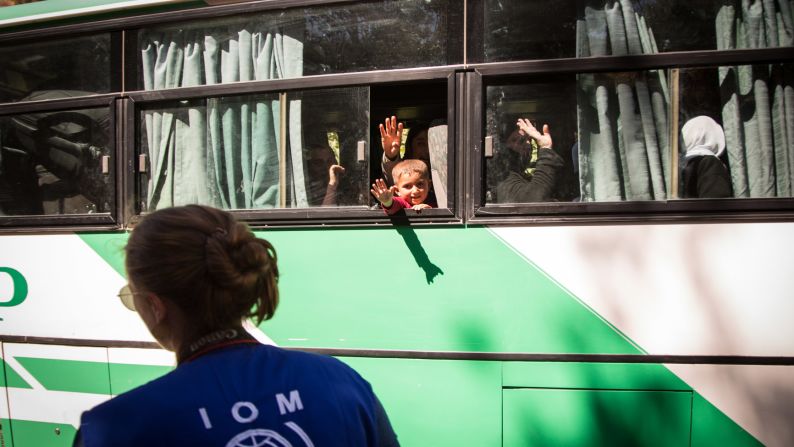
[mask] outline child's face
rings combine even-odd
[[[397,189],[396,194],[407,201],[412,205],[418,205],[424,203],[428,195],[430,184],[429,180],[417,172],[401,174],[396,184]]]

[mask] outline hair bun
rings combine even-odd
[[[206,258],[207,272],[212,279],[216,286],[227,289],[243,288],[248,289],[256,285],[260,280],[263,274],[267,273],[275,263],[275,253],[270,244],[266,241],[256,238],[250,230],[244,225],[237,223],[230,232],[220,228],[207,236],[206,247]]]

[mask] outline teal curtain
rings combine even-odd
[[[794,87],[792,83],[792,68],[790,64],[719,67],[723,125],[734,193],[734,197],[791,197],[794,180]],[[794,45],[794,17],[791,3],[786,0],[743,0],[723,2],[715,20],[718,50],[729,49],[787,47]]]
[[[148,193],[149,209],[192,203],[200,203],[231,209],[267,208],[279,206],[279,163],[287,163],[290,181],[301,181],[301,187],[290,186],[289,207],[306,202],[303,186],[303,162],[299,142],[291,144],[292,156],[279,161],[280,108],[277,94],[242,98],[210,98],[200,107],[190,104],[173,109],[144,111],[144,123],[149,151],[151,171]],[[142,72],[145,90],[152,90],[235,82],[300,77],[303,70],[303,43],[294,37],[303,30],[268,27],[259,23],[239,23],[211,28],[162,30],[146,32],[141,39]],[[291,133],[301,134],[300,104],[290,104],[289,117]]]
[[[577,89],[577,119],[578,123],[580,192],[581,201],[664,200],[670,188],[670,149],[667,120],[669,105],[666,77],[663,70],[652,70],[647,72],[604,75],[584,74],[578,76]],[[652,31],[646,24],[644,18],[637,14],[630,0],[606,1],[603,7],[585,7],[583,18],[577,21],[577,57],[658,53]]]

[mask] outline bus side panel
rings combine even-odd
[[[0,446],[14,447],[12,429],[10,422],[8,399],[7,389],[9,385],[9,381],[8,377],[17,375],[7,364],[4,359],[3,348],[3,343],[0,343],[0,361],[2,368],[0,379]],[[12,380],[17,383],[16,379]]]
[[[404,447],[417,446],[489,446],[500,445],[501,433],[501,364],[497,362],[404,359],[349,358],[340,358],[355,369],[372,384],[374,391],[382,402],[400,442]]]
[[[14,447],[70,446],[74,438],[82,412],[108,399],[110,391],[106,348],[4,343],[4,360],[15,372],[18,377],[13,385],[9,379],[8,392],[9,413],[13,432]]]

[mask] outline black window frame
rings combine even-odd
[[[140,107],[180,99],[239,95],[343,87],[431,82],[447,82],[448,164],[448,197],[452,205],[447,209],[428,210],[418,215],[409,211],[409,217],[389,218],[379,210],[352,210],[348,208],[314,208],[231,211],[256,228],[266,227],[376,226],[406,223],[423,225],[510,224],[560,224],[719,221],[791,221],[794,217],[794,198],[694,199],[673,199],[665,201],[510,204],[484,204],[483,147],[484,142],[485,92],[488,85],[519,83],[534,76],[544,75],[673,69],[794,62],[794,47],[670,52],[654,54],[481,63],[468,64],[468,58],[482,50],[484,27],[482,0],[460,0],[464,10],[462,47],[454,50],[463,52],[463,64],[308,76],[292,79],[246,82],[155,91],[134,90],[137,79],[137,33],[141,27],[295,8],[363,3],[352,0],[267,0],[226,5],[204,6],[173,12],[143,13],[94,21],[89,17],[78,23],[49,25],[45,23],[20,31],[0,32],[0,45],[41,41],[42,32],[52,39],[111,32],[111,92],[78,98],[0,104],[0,115],[6,115],[102,105],[110,108],[115,176],[114,202],[111,214],[80,215],[0,216],[0,232],[119,230],[135,224],[141,215],[137,211],[137,114]],[[378,117],[370,117],[371,125],[376,123]]]
[[[118,228],[119,224],[119,205],[124,200],[119,186],[123,172],[123,157],[119,155],[117,102],[118,98],[117,94],[103,94],[76,98],[58,99],[0,104],[0,117],[35,113],[77,110],[91,108],[108,108],[109,122],[108,149],[110,156],[110,173],[114,178],[112,185],[113,190],[110,194],[110,212],[106,213],[86,214],[55,214],[33,215],[18,215],[0,216],[0,230],[33,228],[38,230],[47,229],[55,230],[60,229],[100,230]]]
[[[285,226],[307,227],[333,225],[381,225],[394,223],[458,225],[462,223],[462,161],[458,144],[456,94],[464,64],[308,76],[292,79],[244,82],[153,91],[135,90],[137,79],[137,34],[142,27],[189,21],[196,21],[286,9],[349,4],[366,2],[346,0],[271,0],[266,2],[250,2],[228,5],[208,6],[174,12],[149,13],[82,23],[46,27],[47,35],[56,38],[109,32],[113,35],[111,78],[112,93],[71,100],[52,100],[47,102],[68,108],[89,104],[101,97],[111,102],[116,176],[113,212],[110,218],[99,216],[37,216],[15,217],[6,225],[0,219],[0,231],[23,231],[32,226],[57,230],[95,230],[122,229],[134,224],[144,214],[138,213],[140,196],[137,190],[138,160],[136,146],[139,122],[137,115],[141,107],[184,99],[232,96],[328,88],[430,82],[446,83],[448,134],[448,193],[449,208],[416,212],[408,210],[404,216],[388,217],[381,209],[317,208],[254,210],[229,210],[254,227]],[[41,29],[29,29],[0,35],[0,44],[40,41]],[[40,107],[30,102],[0,104],[0,114],[38,111]],[[464,53],[463,42],[461,48],[452,51]]]
[[[791,220],[794,215],[794,198],[673,199],[652,201],[596,202],[553,202],[510,204],[486,204],[484,199],[485,177],[484,173],[485,103],[486,88],[490,85],[529,84],[534,77],[562,74],[629,72],[659,69],[677,69],[794,62],[794,47],[777,48],[672,52],[647,55],[612,56],[472,64],[467,66],[471,71],[467,76],[467,95],[472,101],[472,109],[466,122],[467,166],[470,194],[465,213],[466,222],[474,224],[514,224],[615,223],[661,221],[673,222],[696,221],[762,221]]]
[[[377,71],[310,76],[299,78],[255,81],[147,91],[142,90],[126,93],[128,100],[126,123],[125,153],[137,159],[136,146],[141,124],[137,117],[143,107],[183,100],[254,95],[258,94],[291,92],[337,88],[434,82],[446,83],[448,124],[447,146],[448,150],[448,172],[455,172],[448,179],[449,200],[450,206],[446,208],[424,210],[420,213],[409,210],[397,217],[388,217],[381,208],[369,209],[358,209],[327,207],[250,210],[228,210],[233,214],[255,227],[282,226],[308,226],[386,224],[390,223],[433,224],[462,224],[461,199],[458,195],[461,169],[461,159],[456,137],[455,96],[461,66],[436,67]],[[132,224],[145,214],[138,211],[138,206],[125,208],[125,220]],[[129,179],[126,186],[136,190],[135,180]],[[370,155],[377,152],[371,148],[367,148]],[[371,118],[370,127],[378,122]],[[135,191],[135,198],[140,197],[139,191]],[[131,177],[138,175],[137,167]]]

